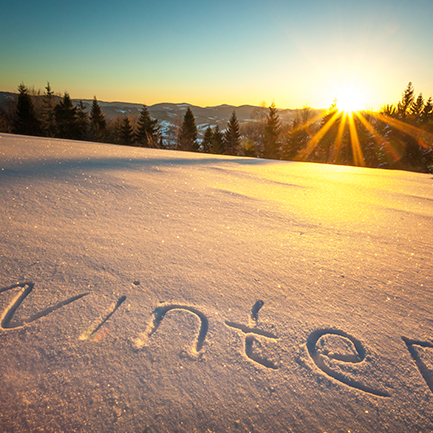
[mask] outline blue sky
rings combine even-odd
[[[279,0],[218,2],[186,0],[182,2],[169,0],[120,2],[116,1],[58,1],[0,0],[1,19],[0,34],[0,91],[14,91],[21,82],[42,90],[48,80],[56,92],[68,91],[73,98],[92,98],[95,94],[99,100],[137,102],[149,105],[159,102],[187,102],[202,106],[255,104],[275,102],[278,107],[295,108],[308,104],[316,108],[327,108],[343,87],[352,86],[362,93],[366,105],[376,109],[382,104],[396,102],[409,81],[413,82],[416,92],[428,97],[433,95],[433,0],[324,1],[308,0],[297,2]]]

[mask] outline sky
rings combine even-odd
[[[132,0],[128,2],[89,0],[64,1],[0,0],[0,91],[15,91],[20,83],[43,91],[48,81],[55,92],[69,92],[72,98],[130,102],[152,105],[160,102],[189,103],[200,106],[233,105],[272,103],[281,108],[298,108],[307,105],[316,108],[328,108],[333,100],[352,89],[365,108],[379,109],[383,104],[396,103],[409,82],[426,98],[433,95],[433,25],[433,1],[429,0],[329,0],[306,0],[299,2],[278,0],[256,1],[160,0],[156,1]]]

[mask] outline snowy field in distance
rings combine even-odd
[[[0,275],[0,431],[11,432],[386,432],[433,432],[433,175],[408,172],[198,154],[0,134]]]

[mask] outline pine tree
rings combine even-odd
[[[402,99],[398,104],[398,111],[399,117],[403,120],[406,118],[409,113],[409,111],[414,101],[414,90],[413,86],[411,82],[409,82],[407,86],[402,95]]]
[[[49,82],[47,82],[47,86],[45,88],[45,93],[42,99],[42,103],[43,107],[42,112],[42,119],[44,132],[46,136],[50,137],[54,137],[56,132],[55,115],[54,116],[55,98],[54,93],[51,88]]]
[[[73,139],[80,139],[80,130],[78,122],[77,113],[77,108],[73,104],[68,92],[65,92],[62,100],[55,106],[54,111],[56,126],[56,136],[60,138]]]
[[[36,115],[32,99],[26,86],[22,83],[18,87],[19,92],[16,110],[16,114],[13,128],[13,132],[17,134],[36,136],[41,135],[42,131],[41,123],[40,122]]]
[[[85,106],[82,100],[80,100],[76,107],[77,127],[77,139],[86,140],[90,139],[89,122],[89,116],[85,110]]]
[[[189,106],[184,117],[183,123],[178,137],[178,143],[177,147],[179,150],[190,151],[198,151],[197,134],[197,130],[194,116]]]
[[[426,123],[430,122],[433,118],[433,98],[431,97],[429,97],[425,104],[421,115],[421,119],[422,123]]]
[[[152,120],[147,109],[146,105],[143,105],[140,113],[140,117],[137,123],[137,130],[135,135],[136,141],[140,146],[149,147],[159,147],[158,140],[159,138],[158,129],[156,126],[157,122],[156,118]]]
[[[107,129],[106,121],[98,102],[96,96],[94,96],[90,112],[90,129],[91,137],[92,141],[101,142],[105,141]]]
[[[410,111],[417,121],[420,121],[423,112],[424,106],[424,99],[422,93],[420,93],[416,100],[413,102],[410,108]]]
[[[202,149],[204,153],[208,153],[211,151],[212,147],[213,134],[210,126],[208,126],[208,127],[205,131],[205,132],[202,143]]]
[[[232,115],[228,123],[228,126],[225,132],[224,137],[225,150],[225,154],[230,155],[236,155],[239,146],[240,140],[239,126],[235,111],[233,111]]]
[[[212,142],[211,153],[216,154],[224,154],[225,150],[224,138],[223,133],[219,131],[219,126],[217,125],[214,129],[212,136]]]
[[[320,130],[322,131],[328,130],[326,132],[317,145],[311,152],[307,160],[310,161],[317,162],[336,163],[344,159],[342,151],[343,141],[343,135],[337,139],[339,132],[341,133],[340,125],[343,117],[337,108],[337,99],[335,99],[326,113],[321,120],[320,125]],[[310,138],[309,138],[306,144],[307,148]]]
[[[263,157],[266,158],[275,159],[279,158],[279,144],[278,140],[280,133],[281,129],[281,125],[278,112],[273,102],[269,108],[267,120],[264,132],[264,144]]]
[[[130,123],[129,118],[125,116],[122,123],[120,133],[120,143],[126,145],[132,145],[133,139],[133,129]]]
[[[397,118],[398,116],[398,106],[397,106],[393,104],[387,104],[383,106],[382,105],[380,112],[380,113],[385,115],[389,117]]]
[[[308,134],[305,126],[301,119],[298,111],[296,116],[293,120],[291,125],[291,129],[286,136],[285,140],[282,147],[282,153],[281,157],[285,160],[293,160],[300,151],[306,147],[308,142],[310,138]]]
[[[121,144],[121,134],[123,122],[123,116],[119,115],[116,118],[109,121],[107,127],[107,139],[108,143]]]

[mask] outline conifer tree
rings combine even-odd
[[[273,102],[269,108],[267,120],[264,132],[264,144],[263,157],[266,158],[275,159],[279,158],[279,144],[278,140],[280,133],[281,129],[281,125],[278,112]]]
[[[411,113],[415,118],[418,122],[421,120],[421,116],[424,108],[424,99],[422,93],[420,93],[417,98],[412,104],[410,108]]]
[[[107,126],[107,140],[109,143],[120,144],[121,142],[121,133],[123,122],[123,116],[119,115],[114,119],[110,120]]]
[[[239,146],[240,140],[239,126],[235,111],[233,111],[232,115],[228,123],[228,126],[225,132],[224,137],[225,150],[225,154],[230,155],[236,155]]]
[[[192,151],[198,151],[197,134],[197,130],[194,116],[189,106],[184,117],[183,123],[179,133],[178,139],[178,143],[177,147],[179,150]]]
[[[214,154],[224,154],[225,150],[224,139],[223,133],[219,131],[219,127],[217,124],[213,132],[212,137],[212,141],[211,152]]]
[[[120,143],[126,145],[132,145],[133,139],[133,129],[127,116],[125,116],[122,123],[120,133]]]
[[[13,132],[17,134],[29,135],[36,136],[41,135],[42,131],[41,124],[38,118],[37,118],[32,99],[26,86],[22,82],[18,87],[19,92],[16,110],[16,114],[13,128]]]
[[[402,99],[398,104],[398,113],[399,117],[403,120],[406,118],[409,113],[409,111],[414,101],[414,89],[412,83],[413,82],[409,82],[407,86],[402,95]]]
[[[385,126],[387,130],[386,139],[393,144],[393,148],[397,150],[401,155],[399,159],[390,162],[390,167],[400,169],[407,169],[417,171],[427,172],[426,160],[423,148],[415,137],[405,131],[390,125]],[[414,89],[410,81],[402,95],[402,99],[397,105],[397,117],[406,122],[411,119],[409,116],[413,115],[416,121],[420,118],[415,114],[420,110],[416,107],[424,104],[421,93],[415,101]]]
[[[398,116],[398,106],[397,106],[393,104],[387,104],[383,106],[382,105],[380,112],[380,113],[385,115],[389,117],[397,118]]]
[[[54,137],[56,132],[55,116],[54,114],[55,100],[54,93],[51,88],[49,82],[47,82],[47,86],[45,88],[45,92],[42,98],[42,119],[44,134],[49,137]]]
[[[91,138],[93,141],[102,142],[106,139],[106,121],[98,102],[96,96],[94,96],[90,112],[90,128]]]
[[[431,121],[433,118],[433,98],[431,97],[429,97],[425,104],[421,115],[421,119],[422,123],[426,123]]]
[[[158,132],[158,128],[156,127],[157,121],[156,119],[151,119],[146,105],[143,105],[141,110],[139,119],[137,123],[137,128],[135,136],[137,142],[140,146],[149,147],[159,147],[158,140],[159,136]]]
[[[341,148],[343,144],[342,142],[343,136],[337,141],[338,132],[340,129],[340,124],[343,119],[343,117],[337,108],[337,99],[335,99],[326,113],[321,120],[320,125],[320,130],[327,130],[316,147],[312,151],[307,159],[308,161],[319,162],[334,163],[339,162],[339,159],[344,158]],[[307,138],[305,148],[307,148],[310,137]]]
[[[205,132],[202,143],[202,149],[204,153],[208,153],[211,151],[212,147],[213,134],[210,126],[209,125],[205,131]]]
[[[85,110],[85,106],[82,100],[80,100],[76,107],[77,127],[77,131],[76,135],[77,139],[83,139],[85,140],[90,139],[89,126],[89,116]]]
[[[298,110],[296,117],[293,119],[290,130],[286,136],[282,148],[282,153],[281,157],[285,160],[293,160],[302,149],[305,149],[310,138],[307,132],[305,125],[302,121],[302,117]]]
[[[75,139],[81,138],[77,115],[77,108],[73,104],[68,92],[65,92],[62,100],[55,106],[54,111],[56,126],[56,136],[60,138]]]

